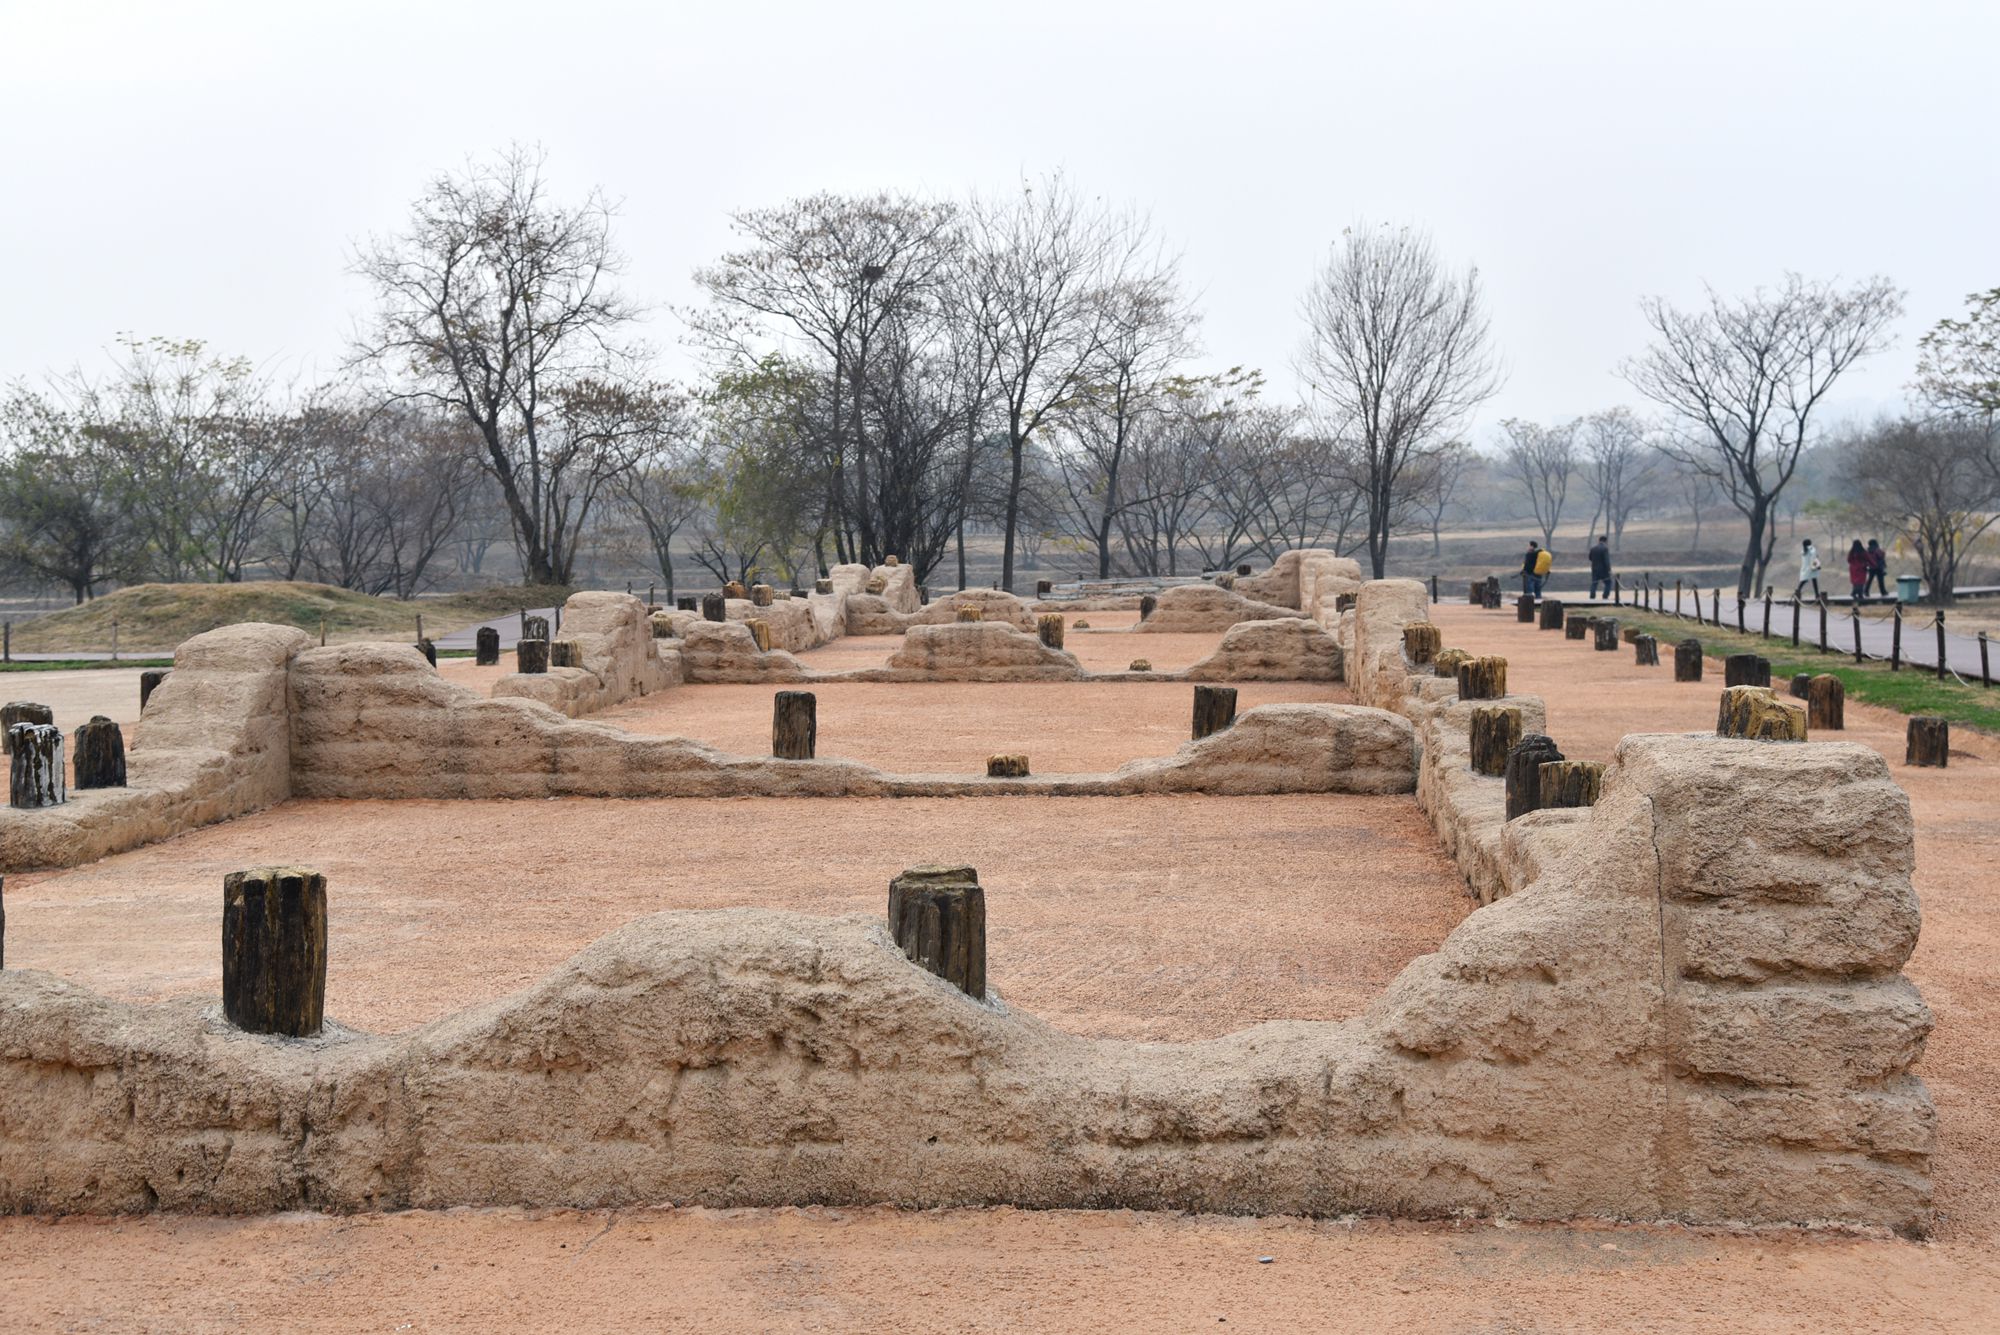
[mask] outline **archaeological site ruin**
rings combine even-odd
[[[1564,756],[1532,674],[1452,645],[1423,583],[1364,579],[1353,560],[1294,550],[1260,573],[1090,601],[973,590],[927,601],[907,565],[839,566],[810,591],[735,587],[686,607],[652,607],[625,593],[581,593],[507,651],[481,633],[478,664],[388,642],[325,645],[289,627],[234,625],[186,641],[128,733],[101,719],[67,736],[43,718],[8,719],[14,802],[0,817],[10,916],[0,970],[0,1211],[27,1213],[353,1211],[471,1205],[980,1205],[1850,1226],[1924,1234],[1932,1216],[1933,1103],[1915,1072],[1932,1021],[1902,968],[1918,941],[1910,805],[1884,760],[1757,684],[1677,683],[1721,710],[1715,731],[1626,735],[1607,763]],[[944,833],[888,874],[780,836],[734,844],[737,860],[789,859],[887,910],[820,916],[753,904],[633,913],[562,963],[529,971],[497,944],[457,1005],[368,1026],[357,935],[377,911],[287,847],[285,816],[359,804],[384,831],[493,803],[508,823],[551,829],[585,799],[616,799],[632,834],[589,853],[600,868],[732,837],[697,801],[770,799],[874,821],[941,821],[946,805],[1001,833],[1022,801],[1060,798],[1081,814],[1152,799],[1193,820],[1224,798],[1272,902],[1286,896],[1286,863],[1338,864],[1398,812],[1427,827],[1455,921],[1342,1019],[1270,1016],[1246,1029],[1178,1042],[1077,1034],[1009,999],[1016,981],[996,951],[1030,887],[998,883]],[[916,713],[943,735],[953,715],[1003,700],[1022,711],[1004,744],[925,769],[837,738],[866,709]],[[1124,694],[1161,716],[1180,744],[1082,752],[1078,704]],[[74,945],[52,894],[71,878],[126,876],[123,937]],[[536,871],[464,853],[463,872],[501,912],[535,914]],[[214,910],[182,911],[151,895],[130,857],[198,880]],[[1308,826],[1259,851],[1259,803],[1306,802]],[[1173,881],[1165,829],[1121,852]],[[87,957],[123,950],[148,961],[103,982]],[[1746,803],[1809,814],[1791,822],[1744,820]],[[688,733],[742,717],[729,747]],[[452,935],[479,925],[441,913],[423,930]]]

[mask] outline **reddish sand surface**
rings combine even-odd
[[[1903,767],[1901,717],[1850,703],[1846,737],[1884,750],[1916,810],[1924,935],[1909,970],[1938,1016],[1922,1071],[1940,1107],[1936,1236],[1924,1243],[1791,1231],[1739,1232],[1639,1226],[1526,1227],[1497,1222],[1433,1224],[1072,1212],[859,1210],[538,1212],[476,1210],[369,1216],[0,1221],[0,1307],[7,1327],[26,1330],[489,1329],[1290,1329],[1818,1331],[1823,1330],[2000,1330],[2000,1000],[1994,981],[2000,941],[1990,870],[2000,840],[2000,746],[1963,738],[1946,772]],[[1676,686],[1670,673],[1515,623],[1509,613],[1443,606],[1436,611],[1448,644],[1508,656],[1512,687],[1548,700],[1551,731],[1572,756],[1605,758],[1624,732],[1710,730],[1720,681]],[[1040,831],[1049,876],[1096,854],[1107,817],[1127,831],[1125,863],[1135,886],[1177,861],[1162,825],[1111,815],[1125,804],[1048,803],[1058,824]],[[346,820],[345,804],[300,805],[126,856],[158,859],[153,875],[202,887],[212,925],[214,883],[248,851],[280,852],[255,837],[255,821]],[[1122,1002],[1128,977],[1067,979],[1029,1002],[1030,957],[995,935],[996,976],[1011,999],[1078,1029],[1093,1006],[1107,1032],[1124,1032],[1154,1002]],[[1351,799],[1314,799],[1305,806],[1325,831],[1292,831],[1290,849],[1246,873],[1275,897],[1303,870],[1369,885],[1378,871],[1349,862]],[[1143,891],[1108,914],[1145,954],[1121,957],[1120,971],[1173,967]],[[1260,1014],[1234,982],[1187,1000],[1186,1033]],[[862,885],[853,906],[876,912],[886,869],[838,870],[848,853],[808,842],[798,862]],[[1250,940],[1226,910],[1203,920],[1203,967],[1255,968],[1238,956]],[[1217,829],[1290,799],[1189,799],[1186,821]],[[729,836],[713,882],[734,887],[777,845]],[[507,868],[503,830],[474,826],[452,862]],[[896,816],[907,804],[843,804],[933,850],[937,825]],[[100,874],[99,867],[21,882],[22,923],[65,898],[47,883]],[[382,828],[383,847],[345,846],[350,882],[371,858],[413,856],[408,835]],[[716,838],[712,822],[669,815],[653,843],[684,855],[683,824]],[[960,803],[992,830],[1019,799]],[[1187,885],[1224,897],[1233,872],[1196,870]],[[1093,907],[1057,933],[1066,952],[1101,918]],[[528,822],[560,862],[568,838],[547,818]],[[1386,812],[1409,810],[1388,800],[1367,825],[1374,838],[1402,837]],[[1375,894],[1384,919],[1402,919],[1418,900]],[[456,835],[480,804],[456,804],[438,822]],[[514,892],[527,878],[508,868],[480,886]],[[428,913],[412,907],[399,932],[436,931]],[[749,811],[762,804],[682,804],[675,811]],[[1342,920],[1304,947],[1308,954],[1357,925]],[[209,838],[213,845],[199,871],[179,861]],[[571,819],[592,804],[544,804]],[[1350,984],[1366,970],[1354,959],[1339,967]],[[608,860],[596,847],[592,887]]]

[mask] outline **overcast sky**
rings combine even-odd
[[[1896,346],[1849,380],[1849,410],[1894,406],[1910,377],[1916,337],[1974,290],[2000,286],[2000,117],[1991,65],[2000,45],[2000,3],[1310,3],[881,3],[366,3],[0,0],[0,242],[8,273],[0,308],[0,380],[98,360],[118,331],[193,337],[264,362],[333,371],[367,292],[347,271],[356,240],[395,227],[430,175],[515,141],[541,144],[560,192],[600,185],[623,202],[617,226],[633,294],[660,307],[650,331],[670,371],[687,363],[670,307],[692,301],[689,271],[729,246],[727,211],[819,190],[991,191],[1060,167],[1085,191],[1144,210],[1175,247],[1201,307],[1207,362],[1264,367],[1278,394],[1292,393],[1299,295],[1342,227],[1361,218],[1423,225],[1452,260],[1480,267],[1508,380],[1477,433],[1508,415],[1548,420],[1632,399],[1615,366],[1644,344],[1639,295],[1698,300],[1703,282],[1740,293],[1794,270],[1822,279],[1887,274],[1909,292]]]

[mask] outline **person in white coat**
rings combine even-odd
[[[1814,542],[1809,538],[1804,540],[1801,560],[1799,581],[1795,589],[1795,599],[1802,595],[1807,585],[1811,585],[1815,602],[1821,597],[1818,578],[1821,567],[1821,561]]]

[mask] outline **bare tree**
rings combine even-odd
[[[1968,312],[1963,320],[1942,319],[1920,341],[1916,385],[1928,401],[1947,412],[1973,414],[1991,426],[2000,414],[2000,287],[1967,297]]]
[[[528,580],[548,585],[570,582],[583,522],[599,493],[632,462],[629,425],[622,425],[638,349],[618,340],[637,312],[612,287],[622,263],[610,240],[611,205],[595,190],[573,207],[550,199],[539,154],[516,147],[498,158],[434,180],[415,206],[406,232],[370,243],[355,268],[375,289],[378,310],[357,355],[402,376],[401,394],[461,412],[480,436],[484,462],[504,497]]]
[[[1746,299],[1728,299],[1709,289],[1706,308],[1685,313],[1658,297],[1644,300],[1641,308],[1656,337],[1652,347],[1621,370],[1638,391],[1685,423],[1691,435],[1670,439],[1665,448],[1685,464],[1709,475],[1750,525],[1737,590],[1744,597],[1762,584],[1777,532],[1771,521],[1774,504],[1792,478],[1824,396],[1845,370],[1886,343],[1889,323],[1902,313],[1902,292],[1879,276],[1843,290],[1792,274],[1774,294],[1759,290]]]
[[[1507,438],[1502,458],[1508,476],[1523,490],[1547,548],[1551,546],[1576,468],[1576,426],[1575,422],[1548,427],[1520,419],[1506,419],[1500,424]]]
[[[1992,467],[1991,437],[1983,422],[1969,415],[1886,421],[1841,443],[1837,473],[1857,512],[1902,534],[1912,545],[1934,602],[1951,604],[1959,566],[1970,547],[2000,518],[2000,474]]]
[[[1384,576],[1389,538],[1411,506],[1410,484],[1458,425],[1498,387],[1496,373],[1487,348],[1488,330],[1476,268],[1459,275],[1446,269],[1428,235],[1406,228],[1380,229],[1361,224],[1345,232],[1304,300],[1308,335],[1299,360],[1300,372],[1316,399],[1327,432],[1352,442],[1367,515],[1367,547],[1374,577]]]
[[[1622,406],[1588,415],[1576,424],[1581,446],[1582,479],[1596,502],[1590,528],[1598,529],[1597,519],[1602,516],[1615,548],[1622,548],[1622,532],[1632,514],[1643,505],[1657,473],[1661,457],[1651,441],[1651,429],[1637,414]]]

